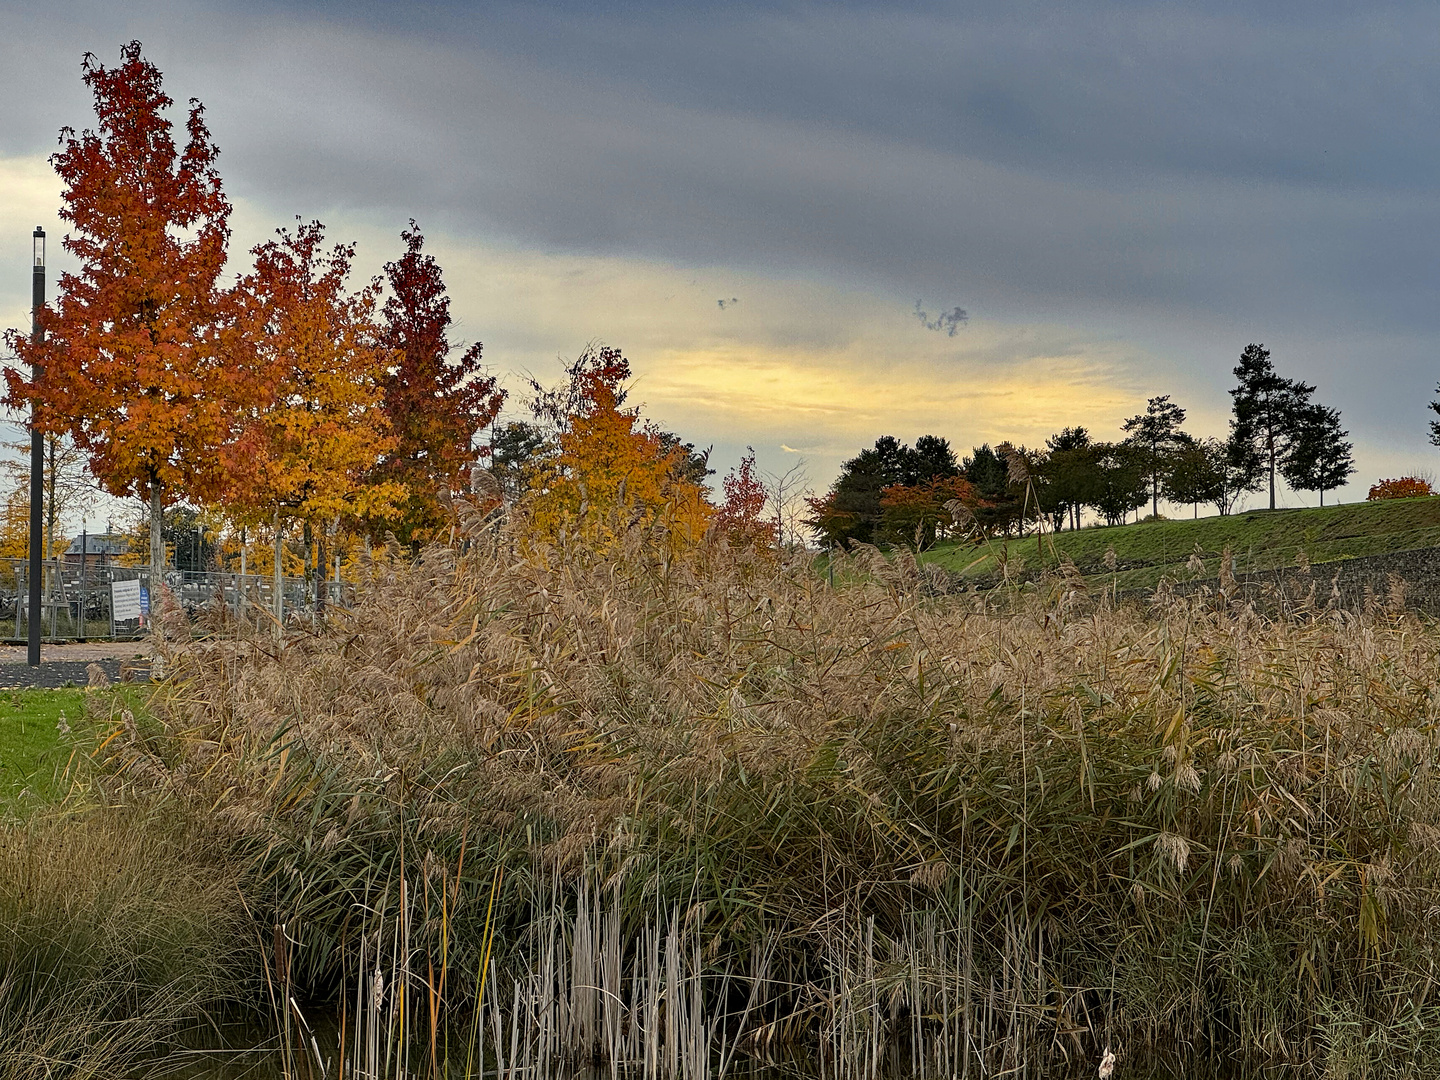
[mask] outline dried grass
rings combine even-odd
[[[415,566],[381,558],[356,610],[279,644],[224,625],[172,656],[173,689],[159,705],[164,734],[115,744],[114,793],[166,790],[231,831],[256,875],[251,904],[284,923],[296,946],[290,970],[311,994],[339,996],[380,926],[407,927],[395,947],[432,1002],[448,965],[447,1016],[471,1007],[486,957],[487,903],[502,866],[492,1003],[535,978],[534,958],[561,897],[573,919],[586,888],[614,897],[626,973],[678,913],[696,934],[717,1035],[752,1048],[796,1040],[846,1055],[857,1075],[906,1044],[922,1070],[1143,1050],[1238,1053],[1327,1066],[1335,1076],[1404,1074],[1385,1039],[1419,1052],[1434,1028],[1437,886],[1436,726],[1440,631],[1382,606],[1360,617],[1303,603],[1282,621],[1207,594],[1178,599],[1162,588],[1148,610],[1109,606],[1062,575],[1024,591],[954,595],[904,553],[857,552],[828,588],[804,561],[714,545],[675,559],[663,539],[634,529],[602,553],[573,540],[520,557],[508,531],[475,527],[464,552],[436,547]],[[744,1018],[720,978],[753,973]]]

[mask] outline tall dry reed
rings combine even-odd
[[[1066,573],[1024,592],[950,595],[948,580],[905,556],[861,551],[828,587],[805,561],[710,545],[683,559],[637,529],[602,552],[573,539],[521,557],[507,532],[476,527],[461,550],[432,548],[416,566],[380,560],[356,610],[281,644],[222,625],[175,655],[160,737],[114,744],[112,786],[165,791],[229,829],[250,869],[249,901],[264,926],[283,927],[285,993],[346,1002],[354,1026],[381,963],[390,1005],[374,1046],[416,1046],[414,1062],[473,1060],[480,1037],[492,1061],[591,1060],[674,1076],[700,1051],[713,1063],[803,1050],[835,1076],[870,1075],[890,1061],[936,1076],[985,1066],[1028,1070],[1055,1058],[1213,1053],[1308,1063],[1332,1076],[1398,1076],[1436,1048],[1437,874],[1436,727],[1440,634],[1431,623],[1381,611],[1359,617],[1302,603],[1281,621],[1206,594],[1115,608]]]
[[[0,840],[0,1079],[21,1080],[122,1076],[137,1063],[164,1052],[184,1030],[210,1011],[246,993],[248,923],[235,874],[227,860],[213,858],[213,845],[169,816],[129,806],[55,811],[5,829]]]

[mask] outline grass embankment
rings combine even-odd
[[[251,1000],[345,1003],[350,1065],[404,1044],[459,1064],[497,1048],[524,1069],[575,1059],[620,1061],[648,1076],[701,1076],[712,1053],[808,1046],[857,1078],[900,1051],[907,1069],[951,1076],[978,1057],[996,1069],[1063,1055],[1093,1062],[1107,1043],[1126,1053],[1211,1051],[1308,1064],[1330,1077],[1423,1075],[1440,1048],[1433,911],[1440,896],[1440,808],[1436,786],[1440,630],[1402,616],[1321,614],[1270,623],[1247,611],[1175,599],[1152,617],[1041,589],[1024,598],[941,597],[912,560],[870,558],[833,591],[797,567],[715,550],[668,562],[644,535],[603,554],[575,545],[526,561],[501,537],[477,532],[468,555],[434,550],[419,568],[389,572],[331,632],[275,644],[221,633],[176,655],[160,733],[116,739],[106,789],[114,799],[166,799],[171,821],[201,821],[220,838],[263,942],[269,990]]]
[[[1082,574],[1121,590],[1153,589],[1161,578],[1218,577],[1221,552],[1230,549],[1239,573],[1294,566],[1301,552],[1313,563],[1440,546],[1440,498],[1426,497],[1306,509],[1261,510],[1196,520],[1147,521],[1129,525],[1091,528],[1045,535],[1038,545],[1035,537],[994,542],[993,549],[965,544],[942,544],[922,556],[922,560],[974,579],[1003,577],[1006,562],[1011,576],[1057,566],[1062,553],[1073,561]],[[1197,572],[1188,562],[1199,548],[1205,567]],[[1113,549],[1117,567],[1112,571],[1106,564],[1106,553]]]
[[[68,771],[77,752],[84,752],[93,724],[85,706],[87,696],[80,689],[0,691],[0,812],[23,816],[34,809],[55,803],[65,794]]]

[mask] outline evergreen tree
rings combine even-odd
[[[1440,446],[1440,421],[1432,421],[1429,423],[1430,435],[1430,440],[1433,445]],[[1430,402],[1429,407],[1431,411],[1440,414],[1440,400]],[[1440,391],[1440,385],[1437,385],[1437,391]]]
[[[874,445],[842,464],[841,473],[826,497],[810,500],[811,514],[809,521],[827,543],[844,545],[850,542],[875,543],[883,539],[880,529],[885,512],[882,499],[885,489],[898,486],[913,487],[958,475],[959,467],[946,439],[931,435],[919,437],[914,448],[889,435],[877,439]]]
[[[910,476],[903,482],[909,487],[932,480],[958,476],[960,471],[956,457],[947,439],[932,435],[924,435],[917,439],[913,452],[908,461]]]
[[[1279,376],[1270,359],[1270,352],[1261,345],[1251,344],[1245,348],[1234,371],[1239,384],[1230,392],[1234,400],[1232,428],[1233,454],[1237,467],[1254,461],[1269,479],[1269,509],[1275,509],[1275,481],[1289,454],[1301,421],[1315,389],[1313,385]]]
[[[1265,478],[1265,470],[1263,461],[1250,442],[1239,438],[1233,431],[1227,440],[1206,439],[1207,452],[1221,481],[1212,500],[1221,516],[1229,515],[1244,494],[1258,490]]]
[[[1355,471],[1352,455],[1353,444],[1347,440],[1348,432],[1341,427],[1339,411],[1323,405],[1315,404],[1306,407],[1299,416],[1292,437],[1289,453],[1281,469],[1285,480],[1295,490],[1318,491],[1322,507],[1325,490],[1340,488]]]
[[[1140,461],[1150,487],[1152,506],[1152,515],[1158,517],[1158,497],[1167,472],[1185,437],[1180,429],[1187,415],[1184,409],[1172,403],[1168,395],[1149,398],[1146,412],[1124,421],[1123,429],[1128,435],[1126,443],[1136,448],[1140,455]]]
[[[1128,442],[1097,444],[1094,449],[1096,466],[1095,482],[1096,490],[1091,505],[1103,516],[1109,525],[1123,524],[1129,513],[1142,507],[1150,495],[1144,452]]]
[[[1224,447],[1217,439],[1199,440],[1186,436],[1172,457],[1170,465],[1163,480],[1162,489],[1167,499],[1173,502],[1192,505],[1192,516],[1198,518],[1198,504],[1215,500],[1224,482],[1212,444]]]
[[[499,481],[506,501],[513,503],[528,490],[530,477],[536,464],[553,445],[542,430],[537,425],[524,421],[512,421],[496,428],[491,435],[491,470]]]
[[[972,449],[972,454],[962,462],[963,475],[974,487],[980,499],[984,500],[984,505],[976,511],[977,521],[990,533],[1007,533],[1019,522],[1023,505],[1023,492],[1018,490],[1010,483],[1008,466],[998,453],[986,443]]]
[[[1097,497],[1095,448],[1087,429],[1078,426],[1066,428],[1047,439],[1046,445],[1049,452],[1039,470],[1038,492],[1043,510],[1050,516],[1057,532],[1067,521],[1071,529],[1079,529],[1081,509]]]

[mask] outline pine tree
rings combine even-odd
[[[1282,469],[1286,482],[1295,490],[1318,491],[1322,507],[1325,491],[1340,488],[1356,470],[1352,457],[1353,443],[1347,440],[1348,432],[1341,427],[1339,410],[1313,403],[1302,411],[1296,423],[1287,457]]]
[[[1158,517],[1158,498],[1165,475],[1176,452],[1180,449],[1184,437],[1181,428],[1186,416],[1185,410],[1171,402],[1168,395],[1149,398],[1146,412],[1124,421],[1123,429],[1129,437],[1126,442],[1140,450],[1143,469],[1150,486],[1152,501],[1152,515]]]
[[[1237,460],[1254,461],[1268,478],[1270,510],[1276,507],[1276,477],[1290,452],[1299,425],[1315,389],[1313,385],[1279,376],[1270,359],[1270,353],[1263,345],[1251,344],[1245,348],[1234,371],[1239,384],[1230,391],[1233,399],[1232,441],[1235,445]]]

